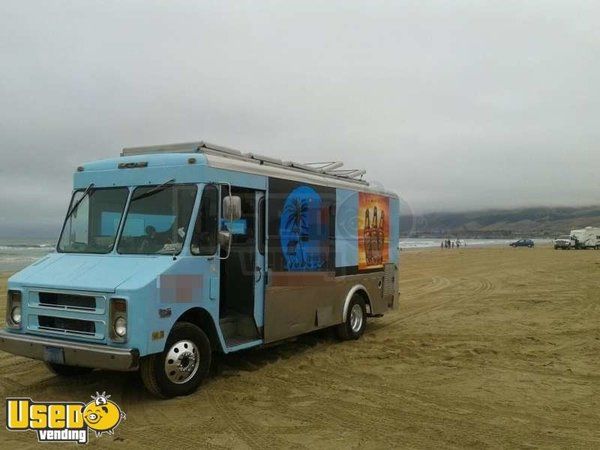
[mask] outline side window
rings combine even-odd
[[[213,185],[206,185],[202,195],[200,207],[194,228],[191,245],[191,252],[195,255],[213,255],[217,252],[218,236],[218,223],[219,197],[217,187]]]

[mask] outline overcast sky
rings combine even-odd
[[[81,162],[117,156],[121,147],[202,140],[301,162],[335,158],[368,170],[368,177],[399,193],[416,212],[544,205],[600,204],[600,124],[600,2],[551,1],[528,2],[500,1],[368,1],[231,2],[223,1],[1,1],[0,6],[0,235],[31,234],[55,236],[67,206],[73,171]]]

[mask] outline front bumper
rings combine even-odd
[[[139,365],[139,351],[135,349],[124,349],[105,346],[65,341],[20,334],[10,333],[0,329],[0,350],[17,355],[39,360],[45,360],[46,348],[62,349],[64,356],[64,364],[74,366],[86,367],[122,371],[136,370]]]

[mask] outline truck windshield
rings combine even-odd
[[[197,189],[195,185],[177,185],[165,183],[159,186],[151,186],[139,187],[134,190],[117,250],[120,254],[177,254],[181,252],[189,224]]]
[[[127,188],[108,188],[96,189],[91,187],[85,190],[78,190],[74,192],[68,210],[71,214],[67,218],[59,240],[58,251],[66,253],[108,253],[112,250],[129,192]]]

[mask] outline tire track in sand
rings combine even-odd
[[[418,289],[416,293],[411,295],[411,297],[416,298],[421,296],[438,292],[442,291],[452,285],[451,281],[445,277],[440,277],[436,276],[431,278],[430,282],[424,288]]]
[[[243,442],[251,448],[258,450],[275,446],[280,448],[286,443],[281,441],[274,436],[268,439],[264,438],[264,433],[261,432],[259,427],[251,423],[242,416],[236,409],[229,406],[227,402],[223,400],[223,396],[212,389],[206,392],[210,404],[224,421]]]
[[[440,301],[432,305],[427,305],[414,310],[397,318],[381,324],[377,329],[383,329],[399,324],[442,308],[451,304],[459,304],[469,299],[473,296],[491,291],[495,289],[495,285],[487,278],[479,278],[475,279],[467,280],[467,283],[475,281],[478,285],[466,292],[460,293],[455,297]],[[428,294],[436,293],[448,287],[461,287],[462,282],[453,284],[448,280],[449,283],[447,287],[444,283],[438,282],[438,285],[444,284],[443,288],[434,289],[411,296],[413,298]]]

